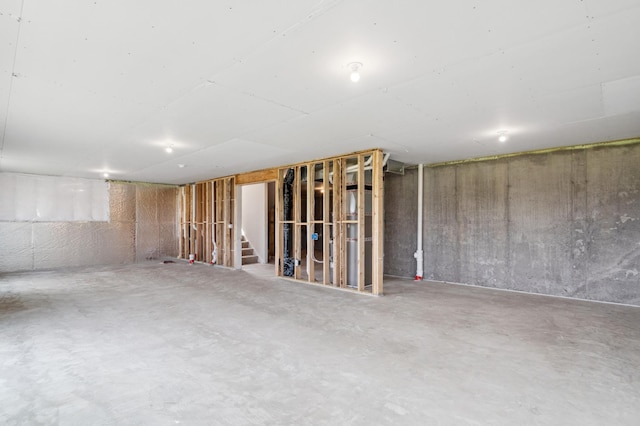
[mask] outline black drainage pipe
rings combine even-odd
[[[289,169],[284,177],[283,186],[283,208],[284,220],[285,222],[283,226],[283,275],[289,277],[294,276],[295,264],[295,259],[291,257],[292,245],[292,228],[291,224],[287,222],[292,220],[293,200],[293,191],[294,169]]]

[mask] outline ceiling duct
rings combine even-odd
[[[402,175],[406,174],[405,173],[405,163],[390,159],[388,159],[384,167],[384,172],[388,173],[392,173]]]

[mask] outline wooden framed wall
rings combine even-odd
[[[383,294],[383,153],[379,150],[371,150],[278,168],[254,172],[187,185],[181,188],[179,257],[187,259],[191,253],[197,262],[212,263],[229,267],[240,267],[236,247],[239,230],[235,229],[240,220],[240,202],[236,198],[236,185],[272,180],[276,180],[275,255],[275,275],[301,281],[379,295]]]
[[[234,236],[235,220],[235,177],[227,177],[188,185],[181,188],[180,201],[180,223],[179,258],[189,259],[192,254],[195,261],[234,267],[234,252],[235,240]]]
[[[326,285],[379,295],[383,294],[383,170],[382,151],[373,150],[280,168],[277,173],[276,194],[276,275],[306,282]]]

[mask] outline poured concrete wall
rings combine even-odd
[[[385,239],[384,260],[384,274],[389,275],[414,278],[416,270],[416,262],[412,254],[416,251],[417,213],[417,170],[407,170],[404,176],[388,173],[384,177],[384,195],[385,199],[384,224]]]
[[[140,184],[119,183],[111,182],[109,192],[110,222],[18,222],[0,221],[0,272],[46,269],[64,267],[131,263],[137,260],[167,256],[175,256],[178,250],[176,218],[176,206],[177,188],[165,186]]]
[[[640,144],[617,147],[613,146],[515,157],[491,161],[453,165],[425,169],[424,253],[426,279],[445,281],[563,296],[640,305]],[[415,200],[411,197],[403,200],[386,199],[387,228],[385,232],[385,273],[410,277],[415,274],[415,261],[408,267],[397,257],[409,258],[416,247],[407,248],[408,237],[402,229],[416,226],[412,215],[393,212],[399,205],[408,212]],[[387,176],[385,194],[417,192],[416,174],[408,174],[402,178]]]

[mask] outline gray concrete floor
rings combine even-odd
[[[0,423],[84,425],[121,424],[173,425],[178,424],[285,424],[554,425],[640,425],[640,309],[459,286],[387,279],[385,297],[365,296],[270,278],[271,264],[244,272],[208,266],[151,262],[136,265],[0,275]]]

